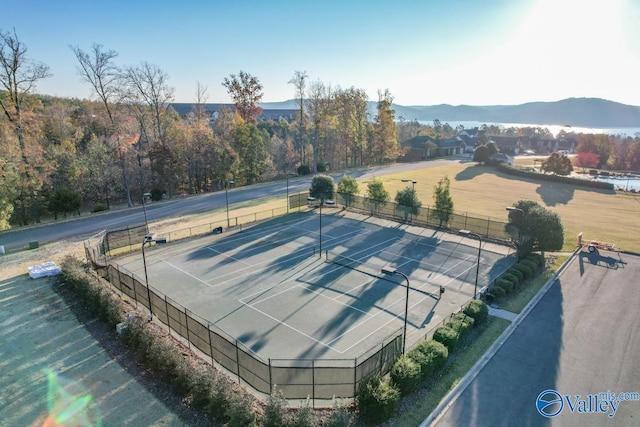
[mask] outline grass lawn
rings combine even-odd
[[[458,349],[456,359],[449,366],[441,377],[428,390],[427,394],[414,402],[408,410],[393,420],[393,426],[400,426],[415,427],[427,418],[440,402],[460,381],[477,361],[497,339],[504,330],[509,326],[510,322],[500,318],[490,317],[483,329],[468,346]]]
[[[582,231],[585,239],[611,243],[623,250],[640,252],[640,241],[637,237],[637,231],[640,225],[640,196],[635,194],[605,190],[593,189],[566,184],[526,179],[498,172],[494,167],[479,166],[471,162],[457,164],[423,169],[399,174],[385,175],[379,177],[393,200],[397,191],[407,186],[400,179],[409,179],[417,181],[415,188],[424,206],[433,206],[433,188],[442,177],[448,176],[451,182],[450,189],[456,212],[466,212],[471,215],[486,216],[499,221],[507,221],[507,214],[505,208],[522,199],[533,200],[550,210],[559,213],[564,226],[565,236],[564,250],[573,250],[577,245],[577,234]],[[359,193],[366,194],[366,184],[363,181]]]

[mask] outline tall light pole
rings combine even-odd
[[[294,173],[288,173],[286,174],[287,186],[287,202],[286,200],[287,206],[287,213],[289,213],[290,206],[289,191],[289,178],[298,175]]]
[[[403,341],[402,354],[405,354],[406,348],[407,323],[408,315],[408,311],[409,289],[410,287],[409,278],[403,273],[394,268],[386,267],[382,267],[382,273],[390,275],[395,274],[402,276],[406,281],[406,286],[405,309],[404,323],[403,334]]]
[[[519,208],[512,206],[508,206],[507,205],[506,210],[510,212],[519,212],[522,216],[524,225],[528,225],[527,222],[527,213],[523,210]],[[522,237],[521,228],[523,227],[518,227],[518,246],[517,244],[518,261],[520,258],[521,249],[522,244],[521,239],[522,241]]]
[[[145,245],[153,240],[153,236],[147,233],[144,238],[142,244],[142,251],[144,271],[145,277],[145,281],[149,306],[149,320],[152,320],[153,316],[149,285],[147,269],[145,253]]]
[[[143,193],[142,198],[142,202],[144,215],[145,221],[146,233],[149,233],[148,222],[147,218],[145,200],[146,198],[151,196],[151,193],[145,192],[147,193]]]
[[[229,211],[228,192],[228,186],[231,185],[235,185],[235,181],[231,180],[233,181],[225,181],[225,190],[226,208],[227,224],[227,228],[230,228]]]
[[[474,290],[474,294],[473,299],[477,299],[477,294],[478,278],[480,262],[481,255],[482,241],[481,237],[479,234],[472,232],[468,230],[460,230],[458,234],[475,237],[477,238],[479,242],[477,259],[476,268],[475,281]]]
[[[401,181],[406,183],[410,182],[412,183],[412,187],[413,195],[415,195],[415,186],[417,183],[417,181],[415,180],[405,179],[401,179]],[[415,206],[411,206],[410,216],[410,220],[412,220],[412,214],[414,207]]]

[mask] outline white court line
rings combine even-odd
[[[277,323],[286,327],[304,336],[317,343],[338,353],[341,354],[344,353],[340,351],[323,342],[318,340],[307,334],[297,329],[286,323],[279,320],[257,308],[250,304],[244,304],[252,309],[265,316],[273,320]]]
[[[232,256],[228,255],[209,246],[205,248],[217,254],[230,259],[236,262],[241,263],[245,265],[249,266],[251,265],[247,263],[242,260],[236,258]]]

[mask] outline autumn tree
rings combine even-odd
[[[344,203],[347,207],[350,206],[352,198],[359,193],[359,188],[358,181],[354,178],[343,173],[342,179],[338,182],[337,191],[344,200]]]
[[[371,144],[371,157],[374,162],[378,164],[391,160],[395,160],[399,154],[398,134],[395,121],[395,112],[392,108],[393,97],[387,88],[383,91],[378,91],[377,113],[373,127],[373,136]]]
[[[324,143],[329,133],[328,129],[331,121],[334,106],[333,101],[333,93],[331,87],[326,85],[319,80],[317,80],[311,83],[309,91],[308,111],[311,122],[312,130],[312,137],[313,157],[311,167],[312,172],[317,172],[317,165],[320,154],[324,156]]]
[[[600,167],[600,156],[595,153],[585,152],[580,153],[574,158],[573,163],[575,166],[580,167],[584,170],[587,168],[591,168],[592,169]]]
[[[4,91],[0,96],[0,107],[4,115],[11,125],[18,142],[18,149],[17,170],[20,177],[20,183],[19,197],[21,205],[21,224],[27,224],[26,198],[29,198],[35,221],[40,223],[40,213],[36,197],[36,193],[43,183],[38,178],[36,167],[39,156],[35,155],[39,148],[34,137],[35,129],[30,129],[29,123],[24,119],[32,113],[33,104],[29,103],[29,95],[35,88],[39,80],[49,78],[51,74],[47,65],[30,59],[27,55],[27,46],[20,41],[16,33],[6,32],[0,29],[0,87]]]
[[[295,142],[295,147],[299,154],[301,163],[305,163],[304,154],[304,149],[306,138],[306,131],[305,98],[307,80],[308,78],[306,71],[295,71],[293,77],[288,82],[289,84],[293,84],[295,88],[295,97],[298,108],[298,126]]]
[[[255,123],[258,115],[262,114],[262,109],[257,104],[262,100],[263,94],[263,86],[257,78],[244,71],[240,71],[238,75],[231,74],[229,78],[225,77],[222,83],[233,100],[236,109],[236,113],[247,123]]]
[[[545,172],[554,173],[558,175],[568,175],[572,172],[573,168],[571,161],[568,157],[559,153],[554,153],[541,163],[541,170]]]
[[[120,69],[115,63],[118,53],[113,50],[106,50],[102,45],[94,43],[88,53],[77,47],[70,47],[79,63],[79,73],[82,79],[90,85],[103,106],[109,120],[109,129],[106,138],[114,141],[113,148],[120,166],[123,187],[129,208],[132,204],[127,167],[127,150],[121,140],[120,120],[118,106],[124,95],[124,83]],[[111,205],[106,199],[106,206]]]
[[[577,143],[576,152],[581,153],[586,152],[595,153],[600,156],[600,165],[608,164],[607,163],[612,152],[612,145],[611,141],[612,137],[604,134],[577,134]]]

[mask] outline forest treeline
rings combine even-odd
[[[0,230],[41,221],[43,215],[65,215],[76,212],[82,207],[96,211],[110,208],[113,203],[140,204],[145,193],[155,198],[220,190],[232,181],[238,186],[295,173],[303,166],[311,172],[381,164],[397,159],[402,154],[400,142],[421,134],[443,139],[454,136],[463,130],[435,120],[430,126],[396,117],[392,107],[393,97],[388,90],[379,90],[375,114],[369,114],[367,93],[362,89],[333,87],[318,80],[310,81],[305,71],[295,71],[289,82],[298,105],[298,112],[288,119],[264,120],[259,105],[264,93],[259,78],[244,71],[229,76],[222,81],[235,107],[218,111],[214,117],[206,110],[207,88],[196,82],[193,110],[182,117],[171,108],[175,93],[163,69],[146,62],[131,66],[117,64],[118,53],[96,43],[87,50],[69,46],[77,61],[78,84],[90,87],[93,94],[91,101],[48,96],[36,93],[37,82],[51,76],[48,66],[29,57],[26,46],[15,33],[0,30]],[[601,158],[623,163],[637,165],[638,142],[605,137],[595,143],[601,151],[606,144],[609,155]],[[542,128],[511,130],[485,125],[485,135],[530,132],[544,136]],[[621,150],[626,147],[628,153],[621,157]]]

